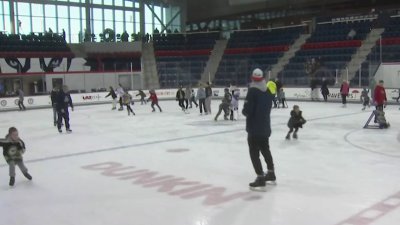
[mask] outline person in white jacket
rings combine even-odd
[[[125,92],[121,84],[119,84],[119,86],[116,90],[117,95],[119,96],[119,100],[120,108],[117,110],[122,111],[123,109],[123,104],[122,100],[123,96],[125,93]]]
[[[233,89],[231,93],[232,93],[231,108],[231,113],[230,120],[234,120],[234,121],[238,120],[238,116],[239,114],[238,109],[239,105],[240,89],[238,88],[234,88],[236,89]]]

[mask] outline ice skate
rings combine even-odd
[[[32,176],[27,172],[23,173],[23,174],[28,180],[32,180]]]
[[[267,172],[264,177],[265,182],[268,182],[270,184],[276,184],[276,177],[274,172]]]
[[[362,109],[364,111],[366,109],[365,105]]]
[[[286,140],[290,140],[290,134],[287,134],[285,138]]]
[[[112,110],[116,110],[116,107],[113,107]]]
[[[62,133],[62,129],[61,128],[57,130],[59,131],[57,132]]]
[[[264,177],[258,176],[254,182],[250,183],[249,182],[249,186],[250,190],[256,191],[260,191],[264,192],[267,190],[265,189],[266,183]]]
[[[69,128],[67,129],[66,130],[67,133],[71,133],[73,131]]]
[[[293,138],[296,139],[298,138],[297,132],[294,132],[293,134]]]
[[[9,186],[14,186],[15,182],[15,177],[10,177]]]

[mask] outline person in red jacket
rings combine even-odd
[[[347,81],[345,80],[344,80],[341,86],[340,91],[341,94],[343,107],[346,107],[347,100],[346,99],[349,94],[349,85]]]
[[[155,105],[159,108],[160,112],[162,112],[162,110],[160,106],[158,104],[158,100],[155,90],[151,90],[149,91],[150,95],[150,96],[148,100],[149,102],[151,99],[152,105],[151,103],[152,111],[153,112],[155,112],[154,104]]]
[[[378,84],[375,88],[374,93],[374,101],[377,110],[382,110],[383,112],[383,109],[386,104],[387,99],[385,89],[383,85],[385,85],[384,84],[383,80],[380,80]]]

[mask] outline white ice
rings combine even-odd
[[[111,105],[77,106],[71,114],[71,124],[72,134],[59,134],[53,125],[51,109],[29,110],[22,112],[1,112],[0,117],[0,133],[5,136],[9,126],[16,126],[27,147],[24,159],[34,180],[28,182],[17,169],[16,186],[8,187],[8,168],[4,160],[0,164],[0,225],[69,225],[74,224],[97,225],[246,225],[345,225],[397,225],[400,220],[400,111],[397,106],[387,106],[385,115],[392,126],[388,129],[362,129],[373,108],[361,112],[361,104],[349,104],[345,109],[338,103],[289,102],[289,107],[298,103],[308,123],[299,132],[299,140],[284,141],[290,109],[273,109],[271,117],[272,133],[270,144],[276,168],[277,185],[267,185],[267,192],[254,192],[249,190],[248,183],[254,180],[255,174],[249,158],[245,127],[245,119],[242,115],[237,122],[223,121],[222,115],[218,122],[213,121],[220,100],[213,100],[213,116],[199,116],[198,109],[191,109],[191,114],[185,114],[180,111],[175,101],[161,101],[160,105],[164,111],[151,113],[150,105],[134,104],[135,116],[128,116],[126,111],[111,111]]]

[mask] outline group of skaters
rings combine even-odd
[[[133,110],[131,106],[135,104],[134,103],[133,97],[127,90],[123,88],[121,84],[119,84],[119,87],[115,89],[111,86],[109,88],[109,93],[105,96],[106,98],[110,96],[111,96],[112,100],[112,110],[116,110],[117,102],[118,100],[120,106],[118,110],[123,111],[124,106],[126,107],[129,117],[132,113],[133,116],[136,115]],[[136,94],[136,98],[138,95],[140,98],[141,105],[147,104],[147,102],[151,101],[151,104],[152,112],[155,112],[155,107],[153,106],[157,106],[160,112],[162,112],[162,110],[158,103],[158,98],[156,94],[155,90],[149,90],[149,95],[150,95],[148,99],[146,99],[146,95],[143,90],[139,90],[137,96]]]
[[[210,82],[206,82],[208,83],[200,83],[196,94],[190,85],[185,88],[185,90],[184,90],[182,85],[180,85],[176,94],[176,101],[178,101],[178,104],[182,111],[187,112],[188,108],[193,108],[193,103],[200,111],[200,115],[203,115],[203,111],[205,115],[211,114],[211,101],[213,93],[212,90]]]

